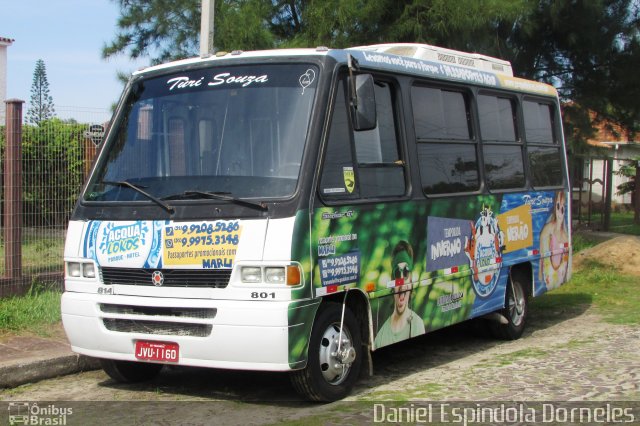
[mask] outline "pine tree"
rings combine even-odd
[[[44,60],[40,59],[36,62],[31,89],[30,105],[27,111],[26,117],[26,121],[31,124],[39,125],[43,121],[53,118],[55,114],[53,99],[49,91],[49,86]]]

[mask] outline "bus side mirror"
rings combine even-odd
[[[374,129],[377,125],[376,108],[374,86],[374,81],[372,75],[368,74],[360,74],[353,77],[350,83],[354,85],[352,92],[351,112],[354,129],[356,131],[362,131]]]

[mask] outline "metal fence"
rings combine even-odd
[[[110,111],[101,109],[55,106],[56,117],[39,123],[23,123],[22,119],[29,107],[19,102],[8,102],[6,125],[0,129],[1,169],[2,181],[0,185],[1,196],[0,269],[0,296],[25,293],[34,283],[61,285],[63,278],[63,261],[64,241],[68,220],[96,152],[96,146],[88,132],[93,124],[104,125],[110,118]]]
[[[634,222],[634,205],[635,191],[620,194],[620,187],[630,181],[629,177],[622,176],[617,172],[626,164],[638,163],[634,158],[591,156],[586,156],[574,156],[570,158],[570,175],[572,191],[572,216],[574,229],[586,229],[624,233],[638,233],[640,229]]]

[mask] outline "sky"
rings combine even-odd
[[[129,73],[147,65],[148,59],[134,61],[123,55],[105,60],[100,56],[103,45],[115,38],[119,10],[115,2],[108,0],[0,0],[0,36],[16,40],[7,49],[7,98],[18,98],[28,103],[36,61],[41,58],[45,63],[51,96],[56,106],[56,115],[63,118],[89,119],[89,115],[100,115],[97,120],[103,119],[102,115],[109,113],[111,107],[119,98],[124,86],[116,78],[117,70]]]

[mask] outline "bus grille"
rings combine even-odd
[[[154,269],[101,267],[101,274],[103,283],[108,285],[113,284],[130,285],[153,286],[152,275],[156,270],[162,272],[164,279],[161,287],[186,287],[209,288],[226,288],[231,276],[231,269],[215,270]]]
[[[217,309],[213,308],[196,308],[174,307],[136,306],[130,305],[108,304],[100,304],[100,310],[104,313],[126,315],[157,316],[174,317],[198,319],[211,319],[215,317]]]
[[[208,337],[211,333],[212,325],[208,324],[198,324],[180,323],[156,321],[104,318],[103,322],[106,328],[111,331],[127,333],[138,333],[158,335],[186,336],[199,337]]]

